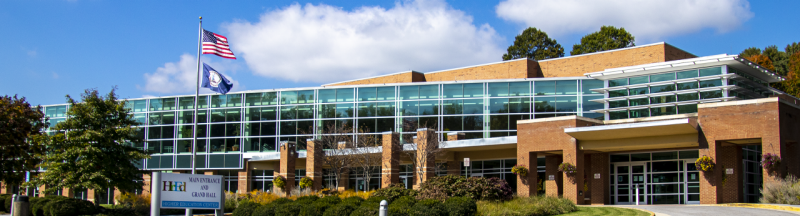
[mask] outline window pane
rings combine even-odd
[[[713,87],[722,86],[722,81],[720,80],[707,80],[703,81],[700,81],[699,84],[700,88]]]
[[[436,115],[439,113],[438,110],[438,101],[420,101],[419,104],[419,115]]]
[[[418,101],[402,101],[401,104],[401,111],[403,116],[413,116],[418,115]]]
[[[554,97],[535,97],[534,100],[534,108],[535,112],[555,112],[555,106],[556,98]]]
[[[403,100],[414,99],[418,99],[419,97],[419,86],[401,86],[400,89],[400,99]]]
[[[490,116],[490,129],[493,130],[508,130],[509,128],[509,116],[507,115],[494,115]]]
[[[295,106],[282,106],[280,109],[281,120],[285,120],[296,119],[296,113]]]
[[[223,109],[213,109],[215,110],[211,110],[211,122],[224,122],[225,120],[225,113]]]
[[[358,93],[359,101],[371,101],[376,100],[377,92],[377,88],[371,87],[367,87],[363,88],[358,88]],[[322,90],[319,91],[320,95],[321,101],[324,96],[321,94],[323,94]]]
[[[675,91],[675,85],[673,84],[668,84],[670,85],[652,86],[650,88],[650,92],[652,93],[667,92],[671,91]]]
[[[296,91],[285,91],[281,92],[281,104],[296,104],[298,95]]]
[[[676,107],[672,106],[667,106],[669,107],[662,107],[652,108],[650,109],[651,113],[651,117],[652,116],[671,115],[676,114]]]
[[[297,91],[297,102],[300,103],[313,103],[314,101],[314,91],[312,90],[308,90],[304,91]]]
[[[260,126],[261,132],[259,133],[263,136],[277,135],[277,123],[275,122],[262,122],[261,124],[260,122]]]
[[[358,114],[356,114],[360,117],[372,117],[376,116],[376,106],[375,108],[376,103],[359,103],[358,106]]]
[[[354,89],[348,88],[350,89],[336,89],[336,101],[339,102],[350,102],[354,101]]]
[[[241,109],[226,109],[225,112],[226,117],[226,121],[229,122],[241,121]]]
[[[641,77],[635,77],[629,78],[629,84],[632,85],[646,83],[650,82],[649,81],[648,76],[643,76]]]
[[[367,133],[376,132],[376,119],[358,119],[358,132],[361,133]]]
[[[422,99],[437,99],[439,93],[438,89],[438,85],[427,85],[423,86],[419,86],[419,98]]]
[[[297,130],[296,129],[296,122],[292,121],[283,121],[285,122],[280,122],[280,134],[283,135],[292,135],[296,134]]]
[[[609,112],[609,116],[610,120],[623,119],[627,119],[628,117],[628,111],[611,111],[613,112]]]
[[[697,100],[699,99],[698,94],[699,93],[688,93],[686,94],[678,94],[677,97],[678,101],[684,101]]]
[[[319,104],[318,112],[319,118],[335,118],[336,114],[336,104],[321,104],[320,106]],[[322,96],[322,94],[319,95]]]
[[[557,97],[556,100],[556,108],[558,112],[576,112],[577,110],[577,104],[578,102],[577,97]]]
[[[206,123],[208,122],[207,115],[207,110],[198,110],[197,121],[199,123]]]
[[[493,97],[497,97],[499,96],[504,97],[509,95],[509,83],[490,83],[489,82],[488,87],[489,96]]]
[[[212,108],[225,107],[227,102],[226,95],[212,95],[211,98],[211,106]]]
[[[634,95],[649,94],[649,88],[645,87],[641,88],[636,88],[630,89],[630,95]]]
[[[378,87],[377,90],[378,97],[377,100],[395,100],[395,87]]]
[[[446,131],[460,131],[463,129],[462,124],[463,117],[461,116],[446,116],[444,117],[443,118],[443,130]]]
[[[482,97],[483,95],[483,83],[473,83],[469,84],[464,84],[464,97]]]
[[[556,81],[556,86],[557,84],[556,90],[557,90],[556,94],[561,95],[576,95],[578,90],[577,87],[577,81],[575,80],[569,80],[567,81]]]
[[[555,95],[556,93],[556,82],[554,81],[538,81],[534,82],[534,89],[535,95]]]
[[[297,119],[312,119],[313,117],[313,105],[302,105],[300,106],[296,106],[297,114]]]
[[[707,76],[719,75],[722,74],[722,67],[715,67],[713,68],[700,69],[699,71],[699,75],[700,77]]]
[[[179,109],[193,109],[194,107],[194,97],[183,97],[179,98]]]
[[[693,113],[697,113],[697,105],[695,104],[691,104],[687,105],[681,105],[677,106],[678,108],[678,113],[680,114]]]
[[[698,71],[696,70],[692,70],[690,71],[678,72],[676,73],[677,77],[677,79],[681,79],[692,78],[698,77]]]
[[[483,100],[481,99],[473,99],[469,100],[463,100],[463,114],[483,114]]]
[[[583,94],[599,94],[596,92],[591,91],[591,89],[596,89],[605,87],[604,86],[604,84],[602,80],[581,80],[582,86],[582,90]]]
[[[619,90],[609,91],[609,97],[615,97],[628,96],[628,90],[626,89],[621,89],[623,90]]]
[[[623,79],[609,80],[609,87],[621,86],[628,85],[628,79],[626,78],[621,78]]]
[[[668,95],[666,96],[659,96],[651,97],[651,104],[666,103],[675,102],[676,98],[675,99],[675,95]]]
[[[336,118],[345,118],[354,117],[354,105],[349,103],[345,104],[336,104]]]
[[[160,99],[151,99],[149,100],[150,104],[150,111],[158,111],[162,110],[162,104]]]
[[[509,98],[508,101],[508,112],[511,113],[530,113],[530,98]]]
[[[242,95],[240,94],[228,94],[226,98],[227,99],[226,103],[227,107],[236,107],[241,106],[242,100]]]
[[[464,97],[463,86],[463,84],[446,84],[448,85],[443,85],[443,98],[459,98]]]
[[[529,96],[530,94],[530,82],[511,82],[513,83],[509,83],[509,96]]]
[[[210,137],[224,137],[225,135],[225,124],[214,124],[210,125]]]
[[[378,132],[395,131],[394,128],[394,122],[395,124],[394,118],[378,118],[377,121],[376,131],[373,132]]]
[[[705,99],[718,98],[722,97],[722,91],[720,90],[716,91],[712,91],[704,92],[700,92],[700,95],[701,99]]]
[[[650,75],[650,82],[656,82],[674,80],[675,78],[675,73],[665,73],[667,74]]]
[[[318,98],[320,103],[325,103],[336,102],[336,89],[322,89],[317,93],[319,93],[319,97]]]
[[[463,119],[463,124],[464,130],[483,130],[483,116],[464,116]]]
[[[649,99],[647,98],[640,98],[638,99],[629,99],[629,105],[631,106],[635,106],[648,105],[649,103]]]
[[[199,108],[208,108],[208,102],[209,104],[208,96],[199,96],[198,100]]]
[[[637,110],[630,110],[630,118],[636,118],[645,117],[649,117],[649,110],[647,109],[641,109]]]
[[[628,106],[628,100],[618,100],[616,101],[609,101],[609,108],[613,108],[624,107]]]
[[[395,107],[395,103],[393,102],[378,102],[376,108],[376,116],[394,116]]]
[[[583,110],[586,111],[594,110],[598,109],[602,109],[604,108],[604,104],[602,103],[590,101],[593,100],[597,99],[601,99],[604,97],[602,96],[584,96],[583,99]]]
[[[677,90],[683,90],[694,89],[698,88],[698,82],[694,81],[696,82],[678,83],[677,84]]]

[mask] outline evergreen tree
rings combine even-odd
[[[40,185],[47,185],[46,193],[50,193],[61,188],[86,189],[93,189],[97,192],[106,191],[107,188],[117,188],[121,190],[133,190],[142,187],[142,175],[148,173],[137,168],[136,164],[150,156],[146,153],[131,144],[143,142],[143,137],[138,129],[134,127],[140,125],[125,106],[127,101],[118,100],[113,88],[110,93],[105,96],[100,96],[96,90],[87,90],[81,95],[82,101],[78,102],[67,94],[66,98],[71,107],[66,113],[69,118],[56,124],[54,130],[59,131],[51,136],[46,146],[46,152],[43,157],[41,168],[46,168],[46,172],[41,173],[26,185],[36,187]]]
[[[503,60],[509,60],[521,58],[530,58],[534,60],[541,60],[562,57],[564,56],[564,48],[554,39],[549,38],[547,34],[544,32],[535,28],[530,27],[525,30],[519,35],[518,34],[515,38],[514,44],[508,47],[507,53],[502,56]]]
[[[745,58],[755,55],[760,55],[762,52],[760,48],[752,47],[751,47],[742,51],[739,55],[740,57]]]
[[[635,45],[635,37],[623,28],[617,28],[613,26],[602,26],[600,31],[589,34],[581,38],[581,42],[579,44],[575,44],[570,54],[575,55],[597,52],[636,46]]]

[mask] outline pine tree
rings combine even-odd
[[[514,44],[508,47],[507,53],[502,56],[503,60],[509,60],[521,58],[530,58],[534,60],[541,60],[562,57],[564,56],[564,48],[554,39],[549,38],[547,34],[544,32],[535,28],[528,28],[518,35],[515,38]]]
[[[570,54],[575,55],[597,52],[636,46],[635,45],[635,37],[623,28],[617,28],[613,26],[602,26],[600,31],[589,34],[581,38],[581,42],[579,44],[575,44]]]

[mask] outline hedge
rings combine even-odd
[[[450,197],[467,197],[476,200],[501,201],[513,199],[513,191],[506,181],[495,177],[491,178],[474,177],[470,178],[462,176],[450,175],[435,177],[421,184],[417,199],[435,199],[443,201]]]

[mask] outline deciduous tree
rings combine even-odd
[[[40,106],[32,107],[23,97],[19,99],[16,95],[12,97],[8,96],[0,96],[0,162],[0,178],[5,184],[14,185],[18,185],[24,181],[26,171],[34,170],[40,161],[40,155],[43,151],[42,144],[47,136],[43,134],[43,130],[47,127],[46,118]]]
[[[564,48],[554,39],[549,38],[546,33],[538,29],[530,27],[526,29],[520,34],[515,37],[514,45],[508,46],[507,53],[502,56],[503,60],[509,60],[521,58],[530,58],[536,60],[541,60],[562,57],[564,56]]]
[[[35,177],[27,186],[47,185],[46,193],[51,193],[60,188],[87,189],[93,189],[97,192],[102,192],[109,188],[117,188],[121,190],[132,190],[143,187],[142,176],[146,172],[139,169],[135,163],[139,162],[150,157],[145,151],[133,147],[132,143],[144,142],[137,128],[139,124],[125,107],[126,101],[118,99],[114,89],[105,96],[100,96],[97,90],[87,90],[81,96],[82,101],[77,101],[67,94],[66,99],[70,107],[66,114],[70,117],[54,126],[56,133],[50,137],[40,167],[48,170]]]
[[[757,55],[752,55],[748,57],[744,57],[747,59],[769,70],[774,71],[775,69],[773,65],[773,63],[768,57],[764,55],[759,54]]]
[[[602,26],[600,31],[589,34],[581,38],[580,43],[573,46],[573,50],[569,53],[572,55],[576,55],[611,50],[635,46],[635,37],[623,28],[617,28],[613,26]]]

